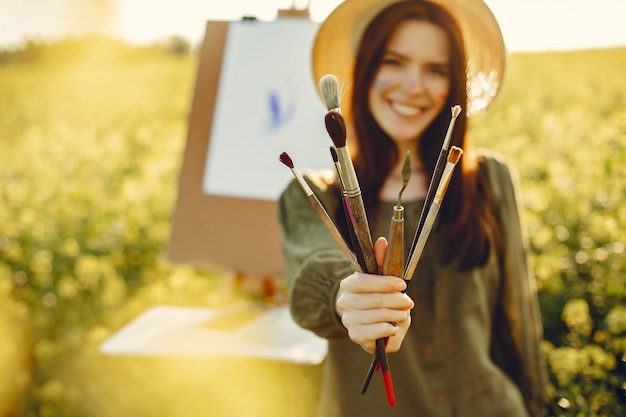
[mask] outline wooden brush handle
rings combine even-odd
[[[351,193],[347,190],[347,199],[349,204],[351,221],[359,244],[366,268],[366,272],[374,274],[378,274],[378,267],[375,258],[371,234],[362,198],[360,191],[355,193]]]
[[[394,206],[394,216],[393,214],[390,224],[390,228],[388,238],[388,245],[383,266],[383,274],[399,277],[403,277],[404,267],[404,208],[401,206]]]
[[[355,255],[344,240],[341,234],[317,197],[313,194],[308,196],[308,197],[313,207],[318,214],[325,225],[356,271],[362,272],[362,269]]]

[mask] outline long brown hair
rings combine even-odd
[[[453,17],[442,7],[426,1],[403,1],[390,6],[374,18],[363,35],[356,59],[350,108],[356,136],[354,159],[355,170],[359,178],[364,200],[369,212],[375,213],[379,202],[379,193],[388,174],[398,161],[399,156],[394,142],[376,123],[369,108],[368,94],[380,65],[389,38],[401,22],[412,19],[432,23],[444,29],[450,42],[450,93],[442,111],[424,133],[416,151],[421,159],[428,178],[432,176],[450,120],[452,106],[459,104],[463,109],[467,109],[466,72],[466,55],[461,31]],[[489,209],[491,194],[483,176],[479,175],[477,161],[468,156],[466,139],[467,119],[463,110],[457,119],[450,144],[463,148],[465,152],[456,169],[440,211],[436,236],[442,261],[446,264],[458,258],[460,267],[465,270],[486,264],[492,245],[499,249],[500,231]]]

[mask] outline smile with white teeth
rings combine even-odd
[[[419,115],[422,111],[420,108],[406,105],[395,102],[391,102],[391,107],[398,113],[403,116],[415,116]]]

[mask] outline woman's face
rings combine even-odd
[[[369,93],[369,106],[374,118],[384,132],[390,136],[396,144],[406,147],[418,141],[422,134],[442,110],[450,91],[450,45],[445,31],[432,23],[414,20],[407,20],[400,24],[390,38],[385,50],[378,70]]]

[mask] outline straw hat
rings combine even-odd
[[[467,115],[471,117],[481,113],[490,105],[500,89],[504,75],[506,59],[506,51],[500,28],[488,6],[481,0],[415,0],[419,1],[429,1],[445,8],[457,21],[464,36],[467,58],[467,82],[468,104]],[[334,74],[345,88],[351,88],[353,64],[358,46],[363,33],[373,18],[388,6],[402,0],[344,0],[326,19],[319,27],[313,46],[312,56],[313,74],[316,84],[325,74]]]

